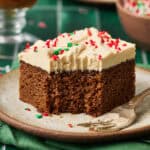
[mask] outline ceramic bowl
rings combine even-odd
[[[148,16],[137,16],[133,14],[124,8],[124,0],[117,0],[116,3],[117,8],[120,19],[121,22],[124,28],[124,29],[128,36],[132,38],[134,42],[136,42],[138,46],[142,48],[144,50],[150,50],[150,17]]]

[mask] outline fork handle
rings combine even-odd
[[[143,101],[146,96],[150,95],[150,88],[149,88],[145,90],[131,99],[128,104],[130,107],[134,109],[138,106],[139,106],[139,104]]]

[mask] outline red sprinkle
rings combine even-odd
[[[31,109],[29,108],[25,108],[26,111],[31,111]]]
[[[113,43],[108,43],[108,46],[111,47],[113,46]]]
[[[96,46],[95,44],[95,48],[98,48],[97,44]]]
[[[100,53],[98,56],[98,60],[101,60],[102,59],[102,55]]]
[[[115,49],[117,49],[118,48],[119,40],[120,39],[116,39],[114,42]]]
[[[64,38],[66,36],[63,34],[58,35]]]
[[[68,125],[71,129],[73,126],[72,124],[68,124]]]
[[[103,37],[102,39],[101,37],[101,43],[104,43],[105,42]]]
[[[34,52],[37,52],[37,46],[34,46],[34,50],[33,48]]]
[[[95,41],[91,40],[90,39],[90,44],[93,46],[95,46]]]
[[[57,45],[58,39],[57,37],[54,41],[53,46],[54,47],[58,46]]]
[[[88,44],[87,40],[85,43],[86,44]]]
[[[50,115],[46,112],[45,112],[41,115],[45,116],[49,116]]]
[[[132,6],[134,7],[138,4],[136,2],[132,2]]]
[[[127,46],[127,44],[125,43],[123,44],[121,45],[123,46]]]
[[[58,53],[63,54],[64,52],[64,50],[62,50]]]
[[[110,37],[108,35],[104,35],[103,38],[105,38],[107,42],[109,41]]]
[[[98,34],[99,38],[100,37],[108,32],[104,31],[100,31]]]
[[[108,42],[110,38],[109,34],[105,31],[101,31],[98,33],[98,37],[101,39],[101,43],[104,43],[106,40]]]
[[[51,40],[49,39],[48,39],[45,44],[46,44],[47,48],[50,48],[50,44]]]
[[[27,42],[25,48],[28,49],[30,48],[30,44],[31,43]]]
[[[115,42],[118,43],[119,43],[120,39],[118,37]]]
[[[109,47],[113,47],[113,45],[115,49],[118,50],[118,47],[120,40],[119,38],[115,40],[109,40],[111,41],[107,44]]]
[[[90,29],[87,29],[88,35],[91,36],[92,36],[92,33]]]
[[[116,52],[120,52],[121,50],[121,48],[119,46],[116,50],[118,51]]]
[[[56,55],[53,55],[52,58],[52,59],[56,61],[60,58]]]

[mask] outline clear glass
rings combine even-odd
[[[0,44],[10,43],[19,42],[23,42],[28,41],[33,42],[38,39],[34,36],[28,33],[22,33],[22,29],[25,27],[26,23],[26,13],[28,9],[29,8],[20,8],[18,9],[0,9]]]

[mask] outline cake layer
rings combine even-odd
[[[39,68],[26,63],[27,62],[21,62],[20,71],[20,99],[35,106],[40,112],[44,112],[55,113],[55,114],[67,112],[74,113],[86,113],[95,116],[97,116],[109,111],[115,107],[129,101],[134,95],[135,91],[135,78],[134,69],[135,63],[133,59],[112,67],[111,68],[102,70],[101,72],[97,71],[88,71],[90,70],[81,71],[79,70],[75,71],[57,72],[59,73],[51,72],[50,74],[43,70]]]
[[[110,34],[104,31],[99,31],[94,28],[85,28],[84,30],[80,30],[69,33],[64,33],[60,35],[56,38],[52,40],[42,41],[37,41],[34,45],[30,47],[28,46],[24,52],[19,53],[19,60],[40,68],[45,71],[49,73],[53,72],[74,71],[79,71],[77,70],[84,71],[88,70],[91,71],[102,71],[103,69],[107,69],[118,64],[122,63],[135,58],[135,45],[124,41],[119,39],[113,39]]]

